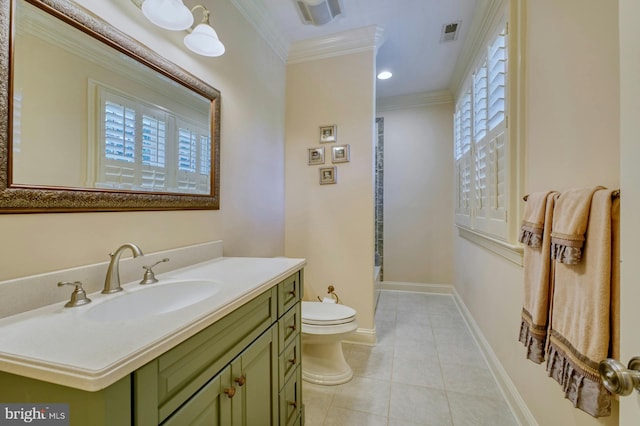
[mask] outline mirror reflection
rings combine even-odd
[[[10,184],[25,187],[81,188],[102,190],[205,195],[213,195],[212,162],[216,147],[212,145],[213,100],[199,93],[58,19],[29,3],[18,1],[15,8],[12,70],[10,155],[11,165]]]

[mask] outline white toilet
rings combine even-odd
[[[358,326],[355,317],[356,311],[352,308],[340,304],[302,301],[302,376],[305,381],[322,385],[335,385],[345,383],[352,379],[353,373],[351,368],[347,363],[343,354],[341,342],[349,334],[356,330]]]

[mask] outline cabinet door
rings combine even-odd
[[[274,325],[244,351],[231,365],[232,377],[232,385],[236,390],[235,395],[232,399],[232,424],[246,426],[278,425],[278,417],[277,385],[278,379],[277,370],[278,366],[277,349],[277,327]]]
[[[163,426],[205,425],[210,426],[227,426],[231,424],[231,418],[232,400],[235,391],[232,387],[228,386],[231,381],[231,368],[227,367],[213,378],[186,403],[166,420],[163,424]]]

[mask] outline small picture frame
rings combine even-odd
[[[324,126],[320,126],[320,143],[331,143],[337,141],[337,125],[328,125]]]
[[[350,160],[350,144],[345,145],[331,146],[331,153],[332,163],[336,163],[349,162]]]
[[[319,168],[319,181],[321,185],[330,184],[337,184],[337,167],[333,167],[325,167]]]
[[[325,157],[324,153],[325,153],[324,147],[318,147],[316,148],[309,148],[308,151],[308,165],[315,165],[324,164],[325,162]]]

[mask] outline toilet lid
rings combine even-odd
[[[344,324],[354,320],[356,312],[353,308],[339,304],[315,302],[310,302],[302,301],[302,322],[306,324],[315,325],[331,325]]]

